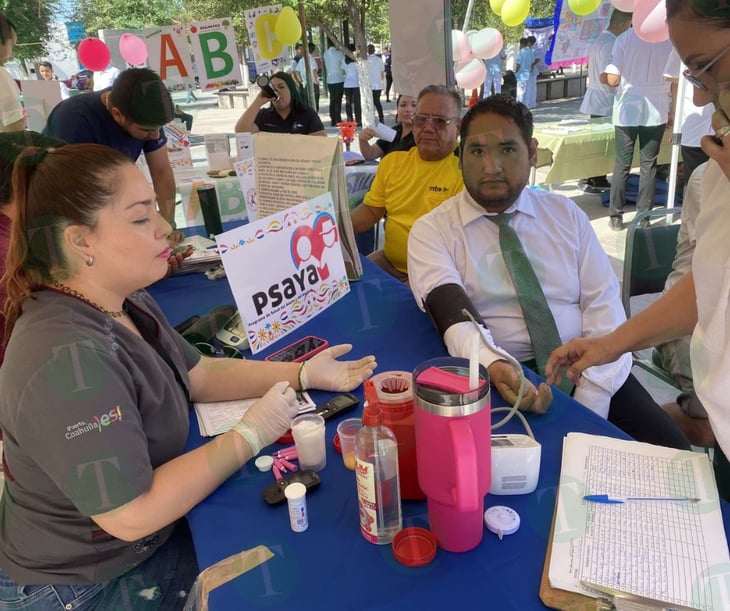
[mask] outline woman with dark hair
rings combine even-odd
[[[316,112],[304,102],[299,92],[299,88],[290,75],[284,72],[277,72],[270,79],[270,88],[262,88],[259,93],[238,120],[235,126],[235,132],[265,132],[316,135],[326,136],[326,132],[320,118]],[[263,108],[267,103],[271,103],[268,108]]]
[[[730,90],[730,5],[712,0],[667,0],[666,5],[670,39],[687,69],[683,75],[694,88],[694,103],[698,106],[713,103],[715,111],[711,121],[716,134],[702,137],[701,147],[710,158],[702,179],[700,211],[696,221],[696,247],[692,261],[692,269],[658,300],[611,333],[602,337],[574,340],[559,348],[551,355],[547,368],[549,382],[558,379],[562,368],[567,368],[567,376],[577,384],[584,369],[593,365],[611,362],[624,353],[651,346],[692,333],[690,352],[694,389],[707,412],[716,443],[714,458],[715,473],[720,497],[730,500],[730,465],[726,457],[730,454],[730,407],[727,398],[730,394]]]
[[[287,430],[298,409],[294,392],[311,387],[340,392],[352,390],[373,372],[373,356],[353,361],[336,360],[352,348],[348,345],[333,346],[301,364],[203,356],[174,330],[144,288],[167,273],[170,226],[157,210],[154,191],[132,160],[112,148],[94,144],[75,144],[53,149],[28,148],[15,163],[12,187],[16,210],[7,262],[6,353],[0,372],[0,426],[4,434],[5,491],[0,500],[0,521],[13,527],[0,529],[0,608],[89,611],[131,608],[180,610],[199,570],[184,515]],[[231,430],[186,453],[191,402],[220,401],[260,396]]]
[[[393,129],[396,133],[393,140],[389,141],[379,138],[373,145],[368,142],[377,135],[373,128],[366,128],[361,131],[358,136],[360,152],[367,161],[382,157],[395,150],[408,150],[416,145],[412,131],[412,120],[417,102],[416,98],[405,95],[398,95],[397,102],[396,123]]]

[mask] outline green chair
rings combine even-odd
[[[677,239],[680,224],[674,221],[678,219],[681,212],[681,208],[659,208],[637,214],[627,228],[622,285],[622,302],[628,319],[631,315],[631,297],[648,294],[657,294],[662,292],[667,278],[671,271],[676,251]],[[668,373],[654,364],[651,359],[639,352],[634,352],[633,359],[635,364],[676,389],[676,383]],[[671,223],[665,222],[668,215],[672,216]],[[646,221],[650,221],[649,226],[644,226]]]

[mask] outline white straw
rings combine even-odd
[[[478,332],[475,331],[472,337],[471,347],[469,361],[469,387],[472,391],[477,389],[479,385],[479,352],[480,338]]]

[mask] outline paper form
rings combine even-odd
[[[722,522],[718,495],[710,463],[705,454],[660,447],[642,443],[571,432],[564,440],[562,463],[549,577],[551,586],[594,596],[601,594],[585,587],[582,582],[674,605],[709,611],[730,609],[730,559]],[[583,501],[585,494],[606,494],[623,497],[696,497],[702,500],[698,503],[658,501],[640,501],[621,504],[603,504]]]
[[[246,399],[220,402],[196,403],[194,405],[201,436],[214,436],[226,432],[239,422],[248,409],[259,399],[257,398]],[[316,406],[307,392],[301,391],[296,393],[299,414],[315,410]]]

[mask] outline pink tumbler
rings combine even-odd
[[[491,481],[491,433],[490,392],[488,375],[484,367],[480,366],[478,384],[475,390],[469,390],[469,364],[467,359],[447,357],[425,361],[414,370],[415,434],[419,485],[426,495],[430,528],[442,549],[454,552],[463,552],[473,549],[481,542],[483,531],[484,497],[489,490]]]

